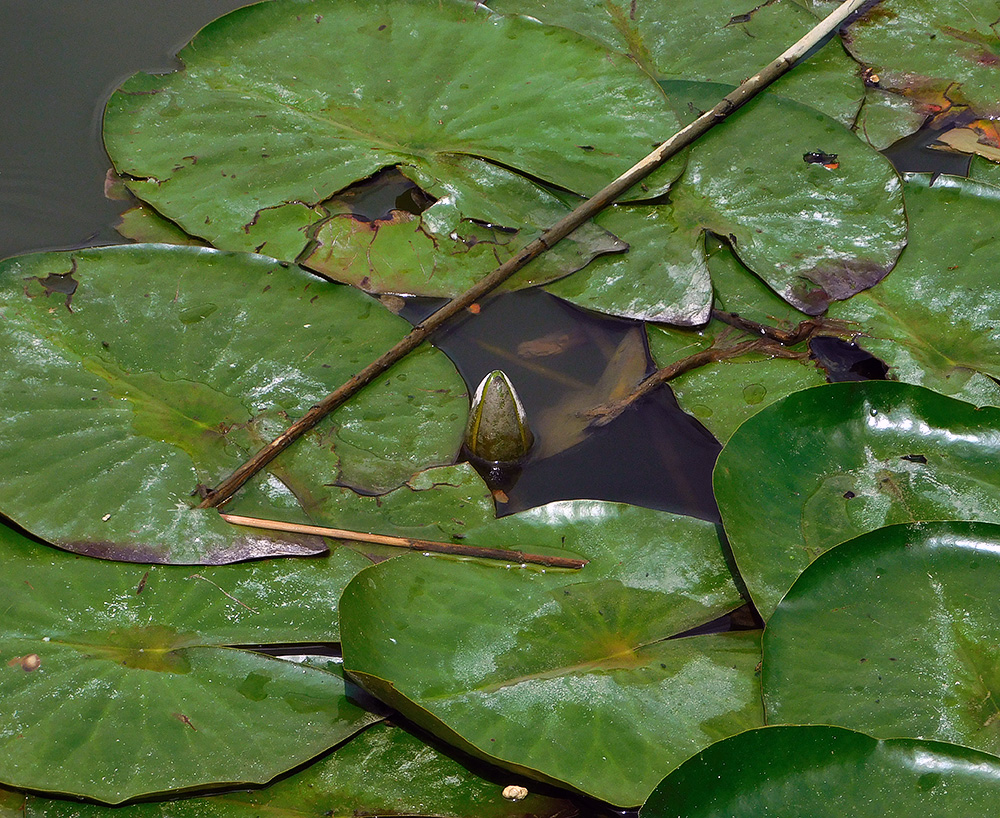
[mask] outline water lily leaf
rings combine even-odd
[[[1000,520],[1000,480],[995,465],[1000,447],[1000,410],[990,407],[978,408],[920,387],[888,381],[828,384],[798,392],[769,406],[738,428],[721,454],[713,477],[716,497],[739,570],[760,613],[767,619],[789,586],[811,561],[834,545],[873,529],[899,522],[958,519]]]
[[[690,154],[684,176],[670,191],[677,222],[698,225],[728,239],[739,258],[793,306],[810,314],[822,313],[832,301],[845,299],[878,282],[893,267],[907,239],[901,181],[887,160],[829,117],[790,100],[765,96],[754,100],[702,138]],[[708,83],[662,82],[673,104],[686,109],[689,118],[710,107],[726,90]],[[774,133],[786,134],[783,140],[775,140]]]
[[[906,178],[907,215],[913,227],[907,249],[893,273],[877,286],[843,303],[832,304],[828,316],[852,323],[862,335],[861,346],[890,365],[892,377],[979,404],[1000,405],[1000,389],[994,379],[1000,376],[1000,293],[994,273],[1000,263],[1000,249],[993,238],[1000,215],[1000,188],[956,177],[915,174]]]
[[[456,747],[520,773],[573,788],[620,805],[638,805],[666,772],[714,740],[761,723],[754,671],[758,659],[756,631],[669,639],[740,605],[712,524],[632,506],[592,501],[557,502],[482,525],[462,526],[465,542],[479,544],[515,543],[526,552],[547,546],[585,555],[591,562],[577,573],[408,555],[365,569],[345,590],[340,606],[345,668],[369,690]],[[461,490],[437,489],[438,519],[463,519],[474,506]]]
[[[992,756],[941,742],[906,739],[875,739],[861,733],[830,726],[771,726],[747,732],[715,744],[690,760],[658,786],[640,812],[640,818],[664,818],[682,815],[691,818],[757,818],[762,815],[797,814],[820,818],[836,818],[849,814],[858,818],[888,818],[921,815],[950,818],[989,813],[993,807],[1000,764]]]
[[[147,205],[140,203],[122,213],[114,229],[126,239],[140,243],[161,243],[175,245],[188,245],[205,246],[205,242],[189,235],[174,223],[166,219]]]
[[[0,394],[0,453],[9,475],[0,488],[0,505],[6,515],[45,540],[82,553],[132,561],[214,563],[278,554],[324,551],[321,541],[230,527],[212,510],[193,510],[197,485],[215,485],[257,448],[404,335],[408,325],[356,290],[326,283],[267,258],[164,245],[130,246],[14,258],[0,266],[3,345],[11,351]],[[413,355],[322,424],[296,448],[309,449],[310,479],[379,491],[399,484],[420,467],[452,461],[460,443],[468,404],[463,383],[446,357],[429,347]]]
[[[792,349],[802,353],[802,359],[776,358],[754,353],[709,364],[687,372],[669,381],[681,409],[696,417],[724,444],[739,424],[775,401],[795,391],[824,383],[825,375],[808,357],[808,349],[803,344]],[[708,264],[716,290],[716,308],[762,324],[791,331],[805,316],[780,299],[759,279],[742,266],[727,246],[710,237],[708,244]],[[716,345],[726,347],[747,340],[747,336],[714,317],[704,328],[695,331],[666,326],[647,324],[646,328],[651,352],[658,367],[664,367]]]
[[[414,178],[422,191],[437,201],[418,215],[394,208],[385,218],[370,220],[359,218],[346,206],[325,205],[332,215],[314,229],[315,242],[301,263],[333,279],[356,285],[369,292],[452,297],[465,291],[487,270],[509,259],[570,211],[556,197],[529,180],[503,168],[465,156],[439,156],[437,174],[448,173],[444,183],[419,166],[400,166],[399,171]],[[526,267],[504,286],[510,289],[538,285],[567,275],[585,266],[596,254],[625,251],[629,246],[590,221]]]
[[[131,178],[130,189],[186,231],[227,249],[257,250],[290,260],[306,243],[305,229],[323,218],[319,205],[338,191],[388,166],[405,165],[447,187],[455,156],[480,157],[584,195],[592,195],[678,128],[658,89],[632,61],[576,34],[520,18],[502,18],[472,0],[416,0],[407,3],[322,0],[304,6],[298,2],[261,3],[234,12],[207,26],[179,56],[185,68],[168,76],[137,74],[110,98],[104,122],[105,141],[117,170]],[[638,196],[660,195],[682,167],[677,163],[646,181]],[[273,229],[261,230],[260,219],[271,218]]]
[[[907,95],[919,101],[942,100],[944,106],[969,105],[981,116],[1000,115],[1000,80],[996,71],[1000,62],[1000,39],[993,27],[997,16],[995,3],[990,0],[938,2],[934,0],[916,0],[904,3],[892,2],[877,4],[858,17],[843,35],[845,46],[854,57],[877,73],[881,87]]]
[[[330,606],[355,555],[345,554],[346,561],[281,561],[203,569],[198,574],[179,566],[123,566],[48,549],[4,527],[0,532],[3,610],[0,614],[0,693],[6,713],[0,737],[0,781],[7,785],[116,803],[136,796],[225,783],[263,783],[340,742],[379,717],[349,702],[342,679],[332,674],[226,646],[330,638]]]
[[[816,25],[814,15],[790,3],[748,3],[743,0],[714,0],[710,3],[673,0],[660,0],[597,2],[593,0],[562,0],[553,3],[536,0],[497,0],[488,5],[498,12],[526,14],[550,24],[578,31],[614,49],[627,53],[657,79],[676,79],[714,82],[736,85],[777,57]],[[865,92],[856,67],[836,38],[771,86],[772,92],[803,102],[850,126],[853,122]]]
[[[629,244],[628,252],[622,255],[606,256],[594,260],[585,269],[545,287],[552,294],[585,308],[623,317],[688,326],[704,324],[708,319],[712,303],[712,286],[705,260],[703,231],[700,225],[685,223],[670,205],[628,207],[616,206],[604,211],[592,220]]]
[[[867,87],[864,102],[852,129],[870,145],[877,150],[884,150],[898,140],[916,132],[932,113],[914,105],[911,99],[878,87]]]
[[[880,737],[901,736],[945,740],[1000,756],[1000,726],[995,698],[1000,688],[997,660],[1000,647],[994,588],[1000,579],[1000,526],[959,522],[891,526],[863,535],[826,553],[801,575],[770,619],[764,641],[764,695],[769,720],[777,722],[814,722],[843,725]]]
[[[230,818],[259,816],[263,809],[272,814],[318,818],[372,818],[376,816],[419,815],[431,818],[467,818],[472,815],[488,818],[522,818],[528,814],[540,818],[569,818],[577,809],[567,800],[531,793],[518,803],[502,797],[503,784],[481,778],[451,757],[402,729],[384,723],[374,725],[325,758],[297,774],[259,790],[236,792],[176,801],[134,804],[115,808],[121,818],[175,818],[223,816]],[[108,810],[98,805],[42,798],[8,791],[0,793],[0,814],[6,817],[5,806],[24,818],[102,818]]]

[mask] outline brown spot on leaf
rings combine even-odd
[[[25,656],[15,657],[7,662],[8,667],[14,667],[18,666],[28,673],[37,670],[41,664],[41,659],[39,655],[33,653]]]
[[[24,278],[25,282],[36,281],[42,287],[44,296],[48,297],[55,293],[66,296],[64,303],[68,311],[72,313],[71,301],[80,283],[72,277],[77,272],[77,260],[71,256],[71,269],[65,273],[51,273],[44,278],[33,276]],[[28,290],[27,283],[24,288],[25,295],[29,298],[35,298]]]

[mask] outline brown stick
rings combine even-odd
[[[588,560],[525,553],[518,550],[489,548],[351,531],[311,525],[291,523],[220,513],[221,518],[232,524],[289,532],[322,536],[351,541],[371,543],[420,551],[467,556],[518,563],[527,563],[553,567],[579,569],[587,564]]]
[[[643,159],[547,230],[508,261],[434,313],[376,361],[370,364],[325,398],[237,469],[205,497],[198,508],[218,507],[281,452],[356,393],[417,347],[445,322],[496,288],[533,260],[601,211],[634,185],[693,142],[789,70],[825,37],[868,0],[847,0],[790,48],[720,101],[716,106],[676,133]]]

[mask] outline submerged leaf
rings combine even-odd
[[[932,522],[879,529],[836,547],[812,564],[796,581],[769,621],[764,641],[764,694],[769,721],[838,724],[881,737],[909,736],[950,741],[1000,756],[1000,724],[996,700],[1000,693],[1000,640],[995,589],[1000,581],[1000,526],[959,522]]]
[[[226,646],[275,642],[314,642],[336,638],[330,623],[344,578],[356,572],[358,558],[347,551],[324,561],[276,561],[203,569],[199,574],[177,566],[126,566],[86,559],[37,544],[5,527],[0,530],[0,556],[5,567],[0,582],[0,694],[6,713],[0,736],[0,783],[114,803],[142,795],[229,783],[263,783],[342,741],[379,717],[352,703],[339,676]]]
[[[206,27],[179,55],[185,68],[169,76],[137,74],[110,98],[104,122],[105,142],[118,171],[130,177],[129,189],[190,233],[227,249],[256,250],[292,260],[307,242],[306,229],[323,219],[322,203],[347,186],[392,165],[408,168],[433,197],[442,198],[454,175],[456,156],[470,157],[467,163],[502,165],[584,195],[591,195],[629,167],[678,127],[659,90],[633,62],[578,35],[521,18],[503,18],[472,0],[412,0],[404,3],[319,0],[308,5],[286,1],[257,4],[231,13]],[[463,172],[453,206],[456,214],[492,221],[480,213],[483,197],[503,188],[478,190],[466,208]],[[636,195],[659,195],[681,169],[677,163],[646,181]]]
[[[268,440],[404,335],[409,326],[360,292],[322,281],[268,258],[162,245],[131,246],[19,257],[0,266],[3,343],[10,353],[0,394],[0,455],[9,472],[0,489],[0,506],[9,517],[47,541],[87,554],[131,561],[217,563],[270,555],[316,553],[325,549],[320,540],[231,527],[212,510],[195,510],[197,486],[214,486]],[[311,470],[299,478],[283,458],[272,469],[293,492],[299,479],[356,486],[371,492],[397,486],[418,468],[452,461],[460,444],[468,400],[458,374],[442,354],[428,346],[410,356],[295,445]]]
[[[585,555],[591,562],[576,573],[407,555],[366,569],[345,591],[340,610],[346,668],[370,690],[419,723],[464,750],[512,769],[623,805],[638,805],[666,772],[714,740],[761,723],[754,668],[759,659],[757,633],[733,633],[669,639],[740,606],[712,524],[636,507],[592,501],[559,502],[500,519],[481,522],[469,493],[442,485],[426,499],[436,502],[436,520],[470,521],[458,527],[466,543],[498,545],[516,543],[521,550],[557,549]]]
[[[756,818],[765,815],[799,815],[814,818],[885,818],[927,815],[936,818],[964,818],[970,814],[988,815],[994,807],[1000,763],[993,757],[947,743],[901,738],[879,739],[837,727],[808,725],[767,727],[746,732],[712,745],[663,781],[640,811],[640,818]]]
[[[759,611],[766,619],[797,576],[824,551],[861,533],[898,522],[957,519],[1000,521],[1000,475],[995,466],[1000,453],[1000,409],[974,406],[919,387],[887,381],[830,384],[798,392],[766,408],[739,427],[719,457],[713,480],[723,522],[740,572]]]

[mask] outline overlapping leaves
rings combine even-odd
[[[467,542],[483,545],[520,544],[521,549],[564,548],[591,560],[580,572],[545,571],[406,556],[366,569],[347,587],[340,605],[346,667],[372,691],[417,722],[469,752],[507,767],[623,805],[639,805],[662,775],[711,742],[761,723],[754,668],[760,655],[756,631],[671,639],[740,605],[713,524],[631,506],[591,501],[559,502],[510,517],[461,527]],[[467,520],[475,506],[467,491],[442,488],[426,494],[438,514],[424,519]],[[405,511],[390,506],[388,518],[397,521]]]
[[[343,680],[336,675],[231,647],[257,643],[326,641],[337,637],[331,617],[344,577],[354,573],[361,558],[349,551],[321,561],[275,561],[203,569],[197,573],[179,566],[126,566],[77,556],[42,546],[5,527],[0,528],[0,550],[4,567],[0,581],[0,695],[6,712],[0,736],[0,782],[13,786],[116,803],[135,796],[226,783],[262,783],[326,750],[380,717],[349,701]]]
[[[407,324],[358,291],[325,282],[270,259],[195,248],[137,245],[12,259],[0,268],[3,346],[10,351],[0,394],[0,451],[8,473],[0,488],[0,504],[5,514],[34,533],[65,548],[99,556],[133,561],[219,563],[269,555],[318,553],[326,548],[320,540],[233,528],[212,510],[194,510],[198,485],[213,486],[272,437],[405,334]],[[464,385],[445,356],[428,347],[413,355],[312,432],[296,456],[308,463],[309,474],[300,478],[285,465],[276,466],[274,491],[296,492],[302,483],[351,485],[371,492],[398,485],[417,468],[454,459],[468,408]],[[308,505],[309,497],[300,491],[298,501]]]

